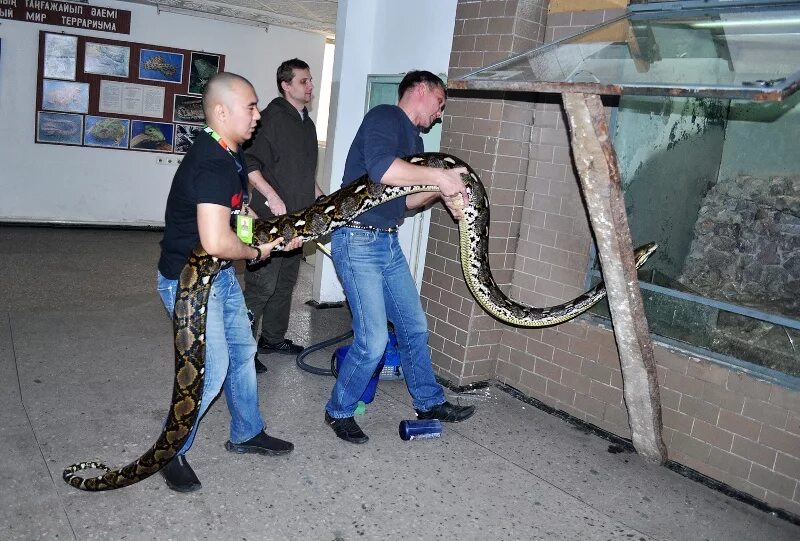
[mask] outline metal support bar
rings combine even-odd
[[[599,96],[595,94],[563,93],[563,100],[571,130],[571,143],[575,162],[598,248],[621,365],[624,398],[626,403],[633,444],[639,454],[649,461],[661,464],[666,461],[667,453],[661,436],[662,428],[660,401],[653,350],[638,281],[616,155],[609,139],[605,110]]]

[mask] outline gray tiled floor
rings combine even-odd
[[[633,454],[609,454],[607,442],[517,400],[494,386],[452,398],[478,405],[476,416],[460,425],[445,425],[441,439],[404,442],[397,437],[398,421],[414,416],[403,382],[381,381],[376,398],[360,422],[371,439],[366,446],[354,446],[338,440],[322,421],[323,407],[333,379],[300,371],[290,357],[265,356],[270,372],[259,377],[262,408],[271,433],[293,440],[297,450],[280,458],[230,454],[221,446],[227,438],[228,413],[223,399],[214,403],[188,456],[205,486],[189,496],[171,492],[158,475],[123,490],[88,494],[67,486],[61,479],[62,468],[78,460],[96,458],[118,467],[136,458],[153,443],[168,405],[172,379],[172,331],[153,286],[160,233],[0,227],[0,468],[6,481],[0,494],[0,539],[156,539],[343,540],[366,539],[604,539],[750,539],[793,540],[800,538],[800,527],[756,510],[661,467],[649,465]],[[346,309],[318,310],[308,307],[312,269],[305,265],[296,292],[290,338],[307,345],[344,333],[350,326]],[[323,367],[328,363],[334,347],[312,354],[306,361]]]

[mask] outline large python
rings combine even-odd
[[[72,486],[83,490],[97,491],[121,488],[145,479],[159,470],[176,455],[185,442],[197,418],[204,378],[206,306],[212,282],[224,262],[207,254],[199,244],[193,251],[180,276],[173,320],[175,359],[176,364],[172,403],[163,431],[151,448],[133,462],[121,468],[112,470],[100,462],[88,461],[72,465],[62,472],[64,480]],[[555,325],[578,316],[605,297],[606,292],[602,282],[572,301],[548,308],[537,308],[517,303],[504,295],[493,278],[488,262],[489,205],[485,190],[479,178],[468,164],[453,156],[439,153],[424,153],[404,159],[412,164],[449,169],[464,166],[469,173],[463,176],[469,198],[459,225],[461,267],[468,287],[479,304],[488,312],[501,321],[520,327],[543,327]],[[285,239],[278,249],[295,237],[301,237],[304,241],[316,239],[349,222],[369,209],[393,199],[421,191],[438,191],[438,187],[429,185],[398,187],[375,183],[365,176],[348,186],[320,199],[311,207],[291,214],[255,221],[253,245],[269,242],[281,236]],[[635,249],[636,268],[642,266],[656,248],[656,243],[650,243]],[[91,468],[106,471],[101,476],[81,479],[76,472]]]

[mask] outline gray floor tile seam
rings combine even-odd
[[[24,400],[21,383],[19,377],[19,371],[16,353],[14,345],[13,330],[10,314],[6,313],[6,321],[8,326],[7,330],[10,338],[11,354],[14,376],[18,391],[18,398],[25,420],[22,424],[29,433],[35,442],[38,455],[44,468],[47,472],[52,490],[54,496],[59,503],[60,510],[69,525],[73,538],[78,539],[71,522],[65,505],[57,488],[54,473],[47,461],[39,438],[34,427]],[[61,472],[57,472],[59,477]]]
[[[647,538],[656,541],[665,541],[651,533],[642,531],[638,527],[632,526],[600,509],[576,495],[566,490],[562,487],[547,479],[509,457],[502,454],[487,446],[482,444],[462,431],[458,430],[459,425],[454,423],[447,423],[447,429],[448,433],[454,433],[471,444],[483,450],[552,488],[560,493],[591,510],[613,523],[621,525]],[[410,406],[410,401],[397,395],[402,394],[379,389],[375,392],[385,395],[393,400]],[[449,393],[456,397],[460,395],[457,393]],[[465,423],[469,423],[468,419]]]
[[[155,291],[151,293],[130,292],[118,293],[112,298],[100,300],[77,296],[61,296],[55,300],[51,297],[52,291],[38,290],[35,296],[26,291],[10,293],[0,290],[9,309],[23,311],[28,315],[61,313],[72,318],[78,312],[92,314],[119,310],[114,306],[125,302],[131,309],[152,304],[147,295],[156,295]]]

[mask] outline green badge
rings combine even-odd
[[[246,244],[250,244],[253,239],[253,226],[254,220],[252,216],[240,214],[236,218],[236,234],[241,241]]]

